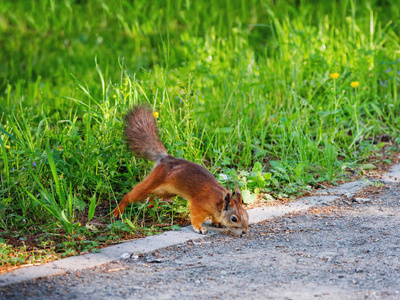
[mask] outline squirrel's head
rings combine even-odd
[[[223,207],[221,214],[221,223],[231,231],[235,234],[239,235],[246,234],[248,230],[248,226],[249,218],[248,214],[245,210],[242,205],[242,196],[238,188],[236,190],[233,196],[230,192],[225,195]]]

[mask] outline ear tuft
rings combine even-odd
[[[229,192],[225,195],[224,202],[224,208],[222,209],[227,210],[228,208],[232,198],[232,194]]]
[[[240,191],[239,187],[236,187],[235,192],[236,199],[237,199],[239,203],[243,204],[242,196]]]

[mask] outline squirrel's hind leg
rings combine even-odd
[[[121,216],[124,211],[129,204],[133,202],[138,202],[144,200],[149,194],[153,194],[153,191],[159,187],[163,180],[163,178],[160,178],[159,172],[154,172],[157,170],[153,170],[150,174],[146,179],[135,186],[129,193],[124,196],[122,200],[119,204],[111,213],[116,217]]]

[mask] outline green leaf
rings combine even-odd
[[[217,133],[229,133],[233,131],[235,129],[231,127],[224,127],[222,128],[218,128],[214,131]]]
[[[253,172],[261,172],[262,170],[262,164],[260,162],[256,162],[254,165],[253,170]]]
[[[274,184],[276,188],[279,188],[279,183],[277,179],[273,177],[269,179],[271,180],[270,181]]]
[[[61,216],[63,220],[67,223],[71,223],[70,222],[67,217],[64,210],[61,211]]]
[[[126,219],[125,220],[126,224],[133,230],[136,230],[136,226],[130,221],[132,220]]]
[[[264,199],[268,201],[275,201],[275,198],[269,194],[264,194]]]
[[[265,173],[264,172],[263,177],[265,180],[270,180],[270,179],[272,176],[272,174],[270,173]]]
[[[46,201],[44,201],[41,199],[37,198],[32,194],[24,188],[23,187],[24,190],[32,200],[38,203],[59,221],[67,233],[71,234],[72,232],[72,225],[68,220],[65,215],[64,211],[60,211],[59,207],[53,198],[48,195],[45,190],[41,190],[40,193],[42,196]]]
[[[45,147],[48,160],[53,177],[54,181],[56,185],[56,191],[59,197],[59,199],[61,206],[64,206],[65,202],[65,197],[64,190],[60,188],[60,184],[58,178],[56,167],[49,145],[49,142],[47,142],[46,147]]]
[[[245,204],[249,204],[254,202],[256,200],[257,196],[256,194],[252,194],[249,190],[244,190],[241,192],[243,201]]]
[[[231,163],[230,158],[229,157],[225,157],[223,161],[222,160],[221,165],[225,166],[226,165],[230,165]]]
[[[0,132],[4,133],[6,135],[12,139],[17,143],[20,145],[21,145],[20,141],[12,135],[6,131],[4,129],[0,128]]]
[[[171,226],[171,230],[176,231],[182,230],[181,229],[181,227],[180,226],[175,224],[176,225],[173,225]]]
[[[92,196],[91,200],[88,214],[88,220],[90,221],[93,217],[95,212],[96,204],[96,193]]]
[[[269,161],[269,162],[273,169],[274,169],[282,173],[286,174],[287,172],[286,168],[281,162],[277,161]]]
[[[9,184],[9,170],[8,159],[6,150],[5,145],[1,136],[0,134],[0,144],[2,151],[3,157],[4,167],[6,178],[7,184]]]
[[[383,162],[385,162],[387,164],[391,165],[392,163],[390,159],[384,159]]]
[[[369,170],[376,169],[376,166],[370,163],[366,163],[368,164],[363,164],[361,167],[361,169],[365,170]]]

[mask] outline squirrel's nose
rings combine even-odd
[[[247,230],[242,230],[242,234],[246,234],[247,232]]]

